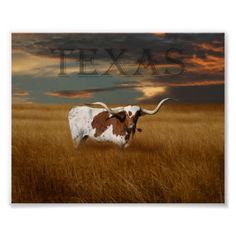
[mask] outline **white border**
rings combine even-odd
[[[110,1],[106,0],[94,1],[80,1],[76,0],[54,1],[43,0],[39,1],[25,0],[17,1],[9,0],[0,2],[0,99],[1,103],[0,138],[0,235],[41,235],[120,235],[198,235],[236,235],[235,223],[236,215],[236,170],[235,134],[236,130],[236,110],[234,102],[236,98],[235,86],[236,72],[234,56],[236,52],[235,12],[233,1],[210,1],[204,0],[192,1],[186,0],[172,1],[168,0],[162,1]],[[19,32],[36,32],[226,32],[226,70],[226,124],[226,165],[227,163],[226,184],[228,188],[226,194],[227,205],[109,205],[72,205],[20,206],[12,207],[10,203],[11,173],[10,149],[11,139],[11,125],[10,121],[11,115],[11,50],[10,33]]]

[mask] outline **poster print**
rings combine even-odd
[[[12,33],[12,203],[224,203],[224,33],[73,33]]]

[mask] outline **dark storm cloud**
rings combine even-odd
[[[56,50],[52,51],[52,49],[75,50],[66,52],[66,57],[79,59],[79,53],[78,49],[84,49],[87,56],[93,56],[95,65],[99,61],[108,66],[112,61],[106,49],[112,49],[115,56],[119,55],[121,49],[125,49],[124,53],[118,61],[128,67],[129,63],[138,65],[138,60],[142,58],[143,48],[150,48],[153,59],[157,66],[162,64],[171,63],[166,61],[166,53],[168,49],[173,48],[180,50],[181,52],[173,56],[184,62],[186,68],[195,68],[196,63],[201,62],[203,66],[205,61],[206,62],[214,58],[221,63],[220,59],[224,57],[224,34],[166,34],[163,36],[156,34],[132,34],[12,34],[12,45],[13,51],[17,49],[25,51],[34,55],[38,55],[48,57],[59,57],[60,52]],[[86,49],[96,49],[94,52]],[[209,66],[212,65],[210,61]],[[215,61],[216,66],[217,61]]]
[[[50,50],[54,48],[63,49],[88,49],[95,48],[102,51],[98,52],[97,59],[101,59],[108,56],[104,50],[108,48],[124,48],[128,49],[127,55],[136,58],[141,54],[143,48],[152,48],[154,53],[164,53],[169,48],[176,48],[183,49],[185,55],[191,55],[195,53],[201,55],[206,48],[200,46],[203,45],[209,45],[214,51],[215,46],[223,48],[224,34],[167,34],[163,37],[155,34],[146,33],[138,34],[135,33],[131,34],[97,34],[95,33],[89,34],[20,34],[12,34],[12,45],[13,49],[21,49],[36,55],[53,56]],[[72,55],[68,55],[69,58]]]
[[[170,92],[173,96],[178,98],[180,102],[187,103],[206,103],[206,101],[209,103],[224,103],[224,85],[209,85],[207,86],[191,86],[170,88]]]

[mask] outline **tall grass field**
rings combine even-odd
[[[96,143],[88,140],[79,150],[75,150],[71,138],[67,116],[72,105],[46,105],[14,104],[12,110],[12,199],[12,203],[224,203],[224,106],[219,104],[197,105],[165,104],[156,115],[141,117],[136,126],[144,131],[136,133],[130,147],[124,150],[111,143]],[[141,105],[146,108],[154,108],[150,105]]]

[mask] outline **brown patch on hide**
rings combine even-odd
[[[109,113],[106,111],[105,111],[98,114],[93,118],[92,125],[93,128],[96,129],[95,136],[96,137],[100,136],[103,133],[107,130],[110,125],[112,125],[113,134],[116,135],[124,136],[127,138],[131,137],[129,136],[131,135],[127,135],[127,129],[132,123],[133,122],[131,118],[128,117],[125,111],[123,111],[119,113],[113,117],[109,118]]]

